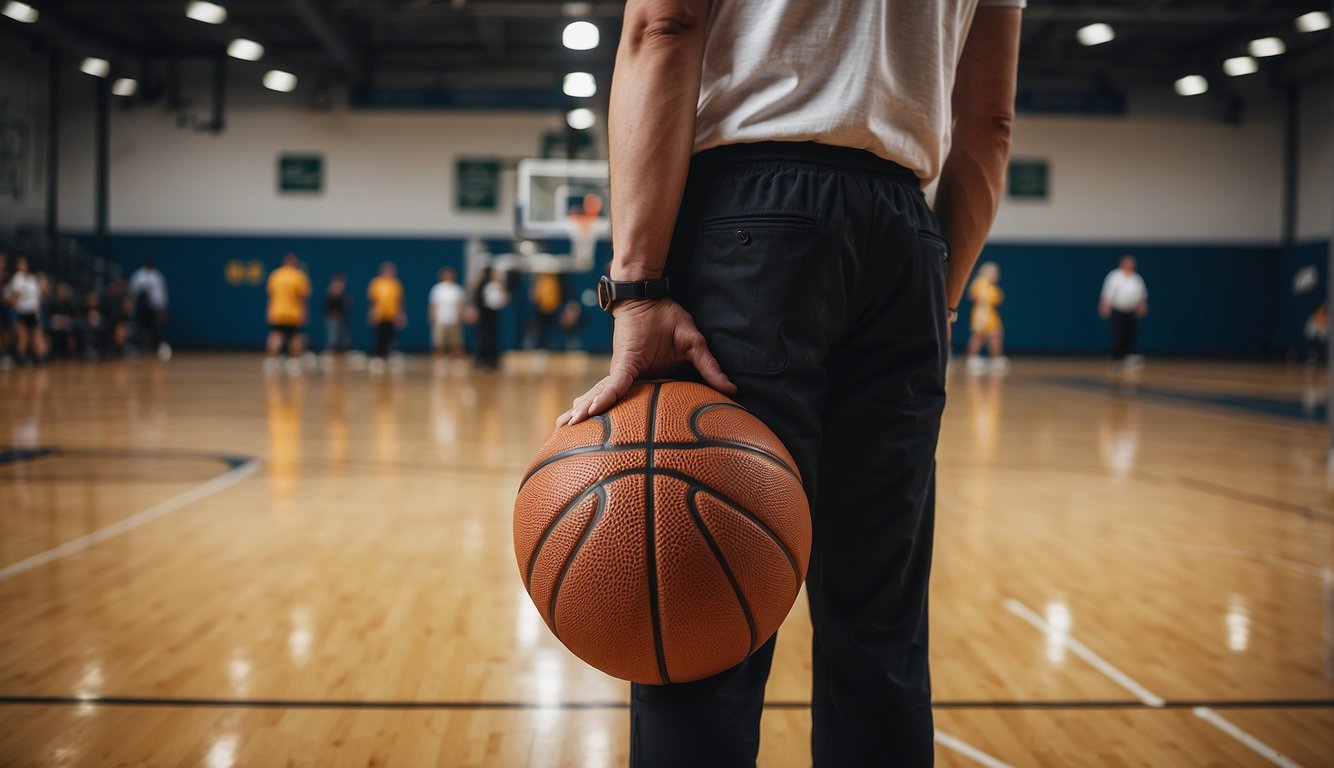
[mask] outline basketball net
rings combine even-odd
[[[588,271],[593,269],[603,202],[599,195],[592,193],[585,195],[581,208],[567,215],[566,228],[571,244],[571,271]]]

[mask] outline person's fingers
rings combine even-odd
[[[693,338],[688,349],[688,360],[697,370],[708,385],[726,394],[736,394],[737,388],[723,372],[720,364],[710,351],[702,334],[695,330]]]
[[[576,398],[571,408],[567,413],[568,417],[564,425],[573,425],[585,420],[590,415],[590,410],[594,402],[596,402],[608,385],[609,376],[604,378],[582,395]]]
[[[603,381],[601,389],[590,402],[586,416],[592,416],[604,413],[623,397],[633,383],[635,377],[633,372],[628,366],[614,365],[611,372]]]

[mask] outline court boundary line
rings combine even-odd
[[[1284,755],[1264,742],[1219,715],[1211,709],[1206,707],[1198,707],[1192,710],[1195,715],[1217,729],[1227,734],[1270,762],[1283,768],[1302,768],[1300,764]]]
[[[552,703],[496,700],[488,701],[452,700],[236,699],[196,697],[84,696],[64,695],[0,695],[0,705],[92,706],[275,709],[485,710],[573,710],[594,709],[617,710],[630,708],[629,701],[556,702]],[[1043,710],[1058,711],[1128,709],[1132,710],[1257,709],[1334,709],[1334,699],[1272,699],[1268,700],[1187,700],[1166,702],[1163,707],[1152,707],[1136,700],[948,700],[933,702],[932,709],[941,711],[996,710]],[[763,708],[773,710],[802,710],[812,707],[809,701],[776,700],[764,702]]]
[[[936,729],[934,733],[934,741],[943,747],[956,752],[988,768],[1015,768],[1011,764],[1004,762],[953,736]]]
[[[1196,706],[1191,710],[1197,717],[1281,768],[1303,768],[1300,764],[1288,758],[1274,748],[1226,720],[1208,707]],[[1157,708],[1164,708],[1166,701],[1138,683],[1082,644],[1072,634],[1066,636],[1066,643],[1074,653],[1126,689],[1137,694],[1146,705]],[[1004,604],[1006,609],[1036,628],[1048,633],[1053,629],[1048,622],[1017,599],[1007,598]]]
[[[248,457],[222,474],[191,489],[128,517],[7,566],[0,568],[0,583],[65,557],[81,552],[97,544],[138,528],[234,485],[257,471],[260,465],[260,460]]]
[[[1148,707],[1162,708],[1166,701],[1149,690],[1086,646],[1072,635],[1067,635],[1065,639],[1066,645],[1079,657],[1132,694]],[[1050,623],[1015,598],[1007,598],[1004,603],[1006,610],[1048,635],[1054,631]]]

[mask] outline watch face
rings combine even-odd
[[[610,280],[604,275],[598,282],[597,287],[597,296],[599,307],[605,311],[609,309],[611,302]]]

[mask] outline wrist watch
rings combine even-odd
[[[629,299],[639,299],[658,300],[668,296],[670,285],[669,277],[640,281],[614,281],[604,274],[599,280],[597,288],[598,306],[609,313],[614,302]]]
[[[959,314],[957,308],[951,307],[948,310],[948,314],[947,316],[949,324],[953,324],[958,320]]]

